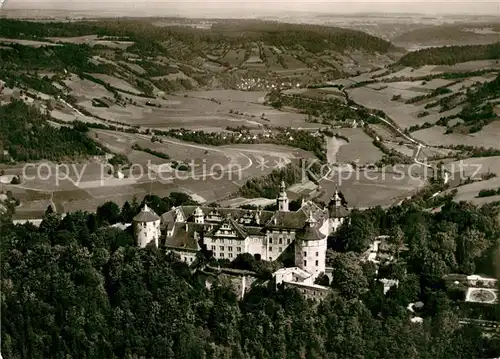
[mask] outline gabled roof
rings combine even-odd
[[[223,219],[219,226],[213,229],[212,234],[214,236],[223,224],[229,224],[229,225],[236,233],[239,239],[245,239],[248,235],[248,234],[245,229],[245,227],[236,222],[232,217],[228,215],[225,219]]]
[[[236,232],[239,238],[240,237],[241,239],[245,239],[248,235],[242,226],[237,223],[232,217],[229,217],[228,219],[229,223]]]
[[[178,208],[185,214],[186,222],[191,224],[194,223],[194,213],[197,208],[201,209],[205,216],[205,225],[213,224],[218,222],[210,222],[206,217],[211,213],[216,213],[221,219],[220,223],[228,222],[237,233],[239,237],[245,237],[249,234],[258,235],[264,233],[266,228],[284,228],[298,230],[303,229],[310,212],[312,212],[314,219],[319,222],[328,217],[328,213],[319,207],[311,201],[307,201],[297,212],[286,212],[227,208],[188,206],[183,206]],[[171,227],[171,223],[175,223],[175,212],[172,210],[162,215],[162,223],[164,227]],[[254,221],[247,223],[240,223],[239,219],[254,217],[258,212],[259,224]]]
[[[343,218],[348,217],[349,213],[349,209],[347,208],[347,204],[342,193],[336,190],[328,205],[329,213],[329,217],[332,218]]]
[[[151,209],[146,205],[144,205],[144,206],[140,212],[133,219],[134,222],[154,222],[160,220],[160,217]]]
[[[303,229],[310,212],[312,212],[313,218],[318,222],[325,218],[326,214],[325,211],[318,207],[317,205],[310,201],[304,203],[302,207],[298,211],[294,212],[285,212],[279,211],[275,213],[270,220],[266,223],[266,227],[290,228],[291,229]]]
[[[329,214],[330,218],[344,218],[349,216],[349,210],[347,207],[343,206],[336,206],[334,205],[329,208]]]
[[[186,230],[186,225],[176,225],[173,235],[174,236],[166,237],[165,242],[165,246],[168,248],[184,250],[188,250],[197,251],[201,249],[198,243],[197,239],[194,238],[194,232],[201,232],[202,227],[194,225],[188,225]]]
[[[224,208],[210,207],[205,206],[199,207],[203,212],[204,216],[208,216],[211,212],[215,212],[223,219],[229,215],[236,221],[243,217],[249,213],[254,216],[256,212],[259,212],[260,223],[265,223],[272,217],[275,212],[262,210],[261,211],[235,208]],[[194,213],[198,206],[182,206],[177,209],[181,209],[187,222],[194,222]],[[167,212],[162,215],[162,221],[164,222],[175,221],[175,216],[172,210]]]

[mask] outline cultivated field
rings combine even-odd
[[[455,133],[445,134],[447,128],[440,126],[433,126],[433,127],[417,131],[412,133],[412,136],[418,140],[431,146],[449,146],[464,145],[478,147],[493,148],[500,149],[500,122],[498,121],[487,125],[479,132],[471,134],[465,134]]]
[[[339,188],[345,196],[348,203],[349,207],[364,208],[373,207],[378,205],[385,206],[398,203],[407,197],[412,195],[425,185],[425,181],[418,177],[420,170],[414,166],[412,170],[416,171],[413,176],[405,175],[411,171],[410,167],[401,165],[398,170],[402,173],[394,173],[390,168],[385,172],[366,172],[360,171],[349,173],[345,171],[331,179],[325,179],[320,182],[321,188],[325,191],[320,199],[325,202],[328,202],[337,187]]]
[[[377,147],[373,145],[373,139],[363,132],[362,128],[345,128],[336,130],[337,133],[348,138],[349,142],[339,147],[337,158],[339,163],[346,163],[355,162],[359,164],[371,164],[376,162],[382,158],[383,154]]]
[[[402,128],[408,128],[415,125],[422,124],[426,121],[417,118],[417,114],[422,110],[423,112],[423,105],[421,107],[409,104],[405,104],[397,101],[392,101],[391,99],[395,94],[399,94],[399,91],[391,91],[385,92],[379,91],[365,87],[356,88],[349,91],[349,95],[352,100],[370,109],[375,109],[382,110]]]
[[[478,198],[478,194],[481,190],[494,189],[500,189],[500,178],[493,178],[491,179],[472,183],[457,187],[457,193],[453,200],[458,202],[463,201],[467,201],[472,203],[476,205],[483,205],[487,203],[496,202],[500,202],[500,195]]]
[[[131,41],[117,41],[104,37],[100,38],[96,35],[86,35],[88,36],[72,37],[49,37],[48,39],[55,42],[67,43],[82,44],[86,44],[92,46],[99,45],[119,49],[125,49],[133,45],[135,43]]]
[[[90,134],[112,151],[127,156],[132,165],[130,169],[121,170],[125,177],[120,179],[113,175],[118,171],[98,161],[76,164],[60,165],[52,164],[48,167],[38,163],[23,174],[22,167],[9,169],[8,175],[22,174],[22,185],[2,184],[4,191],[10,190],[22,203],[16,213],[16,218],[40,218],[48,206],[51,196],[59,211],[68,211],[83,210],[94,211],[96,207],[110,200],[122,204],[136,196],[139,200],[150,192],[160,196],[166,196],[173,191],[180,191],[188,193],[203,202],[209,202],[224,198],[233,193],[250,178],[262,176],[301,157],[314,157],[310,153],[290,147],[273,145],[242,145],[214,147],[184,142],[163,137],[163,143],[152,143],[149,136],[93,129]],[[168,154],[171,160],[166,160],[131,148],[134,144]],[[172,170],[170,163],[174,160],[187,163],[191,168],[187,171]]]
[[[126,81],[118,78],[117,77],[104,74],[99,74],[93,73],[92,76],[103,81],[107,83],[113,87],[119,90],[122,90],[136,94],[141,94],[141,91],[138,90],[131,85]]]
[[[58,46],[60,45],[49,42],[39,41],[20,39],[0,38],[0,43],[13,44],[18,44],[26,46],[34,47],[51,46]]]

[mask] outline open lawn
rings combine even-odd
[[[131,95],[124,95],[125,98],[129,98],[137,105],[129,104],[125,106],[112,105],[108,108],[93,106],[91,100],[82,101],[78,104],[94,115],[103,118],[128,124],[160,129],[169,129],[186,128],[192,130],[203,130],[207,132],[222,132],[228,127],[245,126],[253,128],[258,128],[264,125],[279,127],[308,128],[317,129],[325,126],[306,122],[306,116],[302,114],[280,110],[262,104],[264,92],[248,92],[232,90],[222,91],[201,91],[189,93],[187,97],[179,95],[174,95],[164,99],[158,98],[152,101],[158,107],[146,106],[147,99],[135,97]]]
[[[470,178],[474,180],[479,180],[481,176],[489,173],[497,174],[495,175],[500,178],[500,156],[492,156],[494,157],[471,158],[459,161],[454,161],[450,163],[446,164],[445,168],[454,174],[452,175],[458,178],[461,174],[465,178]]]
[[[476,133],[470,134],[465,134],[455,133],[445,134],[446,128],[441,126],[433,126],[433,127],[417,131],[412,133],[413,137],[431,146],[453,146],[462,145],[478,147],[493,148],[500,149],[500,121],[497,121],[484,126],[482,130]]]
[[[180,93],[177,95],[182,96],[186,95],[193,98],[212,99],[219,101],[238,102],[259,103],[263,103],[266,92],[262,91],[249,91],[227,90],[212,90],[210,91],[193,91],[185,93]]]
[[[383,154],[373,143],[373,139],[363,132],[362,128],[344,128],[335,131],[349,139],[349,143],[341,145],[338,151],[337,158],[340,163],[347,163],[355,161],[360,164],[370,164],[376,162],[382,158]]]
[[[103,86],[89,80],[79,78],[76,74],[71,74],[67,79],[63,80],[64,84],[71,90],[71,94],[79,101],[88,100],[95,98],[102,98],[104,97],[113,98],[113,94],[109,91]]]
[[[412,78],[421,77],[438,74],[443,73],[436,65],[428,65],[415,69],[408,67],[404,68],[396,72],[380,77],[383,79],[399,78],[401,77]]]
[[[85,35],[87,36],[71,37],[50,37],[49,40],[56,42],[66,43],[83,44],[87,44],[91,46],[99,45],[119,49],[125,49],[134,44],[134,42],[130,41],[117,41],[104,37],[100,38],[96,35]]]
[[[399,173],[394,173],[390,168],[385,172],[366,172],[360,171],[349,173],[344,171],[341,176],[337,175],[330,179],[325,179],[320,182],[321,188],[324,192],[319,199],[328,203],[336,188],[340,188],[346,199],[349,207],[364,208],[373,207],[378,205],[387,206],[398,203],[407,197],[412,195],[425,185],[425,181],[419,177],[421,171],[417,168],[413,167],[416,172],[411,177],[407,174],[412,171],[410,166],[399,166]]]
[[[100,74],[92,73],[91,75],[96,78],[101,80],[107,83],[111,86],[119,90],[122,90],[136,94],[141,94],[141,91],[138,90],[131,85],[126,81],[116,77],[104,74]]]
[[[476,205],[483,205],[487,203],[500,201],[500,195],[478,198],[477,196],[481,190],[495,189],[495,190],[500,188],[500,178],[493,178],[488,180],[480,181],[457,187],[457,193],[453,200],[458,201],[469,201]]]
[[[500,63],[496,60],[482,60],[478,61],[470,61],[461,63],[451,66],[440,66],[436,67],[435,71],[440,71],[448,73],[453,72],[465,72],[481,70],[492,69],[500,69]]]
[[[226,55],[219,60],[224,63],[227,63],[231,66],[237,66],[241,64],[244,60],[245,59],[246,51],[245,49],[239,49],[235,50],[230,50],[225,54]]]
[[[193,144],[167,138],[163,138],[163,143],[152,143],[147,136],[91,129],[92,135],[98,134],[97,140],[118,153],[126,155],[133,164],[133,170],[124,170],[125,178],[121,179],[115,177],[109,172],[110,168],[97,162],[68,165],[68,169],[59,165],[59,173],[55,163],[49,167],[38,166],[26,172],[21,185],[3,184],[3,190],[12,190],[15,197],[20,199],[23,204],[19,209],[19,218],[36,218],[41,216],[47,207],[51,196],[59,209],[64,211],[85,210],[94,210],[99,205],[111,200],[121,204],[135,196],[140,199],[149,192],[162,196],[174,191],[183,191],[191,194],[201,201],[212,201],[226,197],[235,192],[247,179],[268,174],[275,169],[301,157],[313,157],[311,153],[284,146],[271,145],[255,146],[245,145],[216,147]],[[162,159],[144,152],[130,149],[133,144],[138,144],[144,148],[149,148],[166,153],[173,159],[186,162],[191,165],[189,171],[177,171],[171,169],[169,160]],[[7,168],[7,172],[10,176],[22,172],[22,168]]]
[[[384,111],[386,114],[402,128],[408,128],[422,122],[417,120],[417,115],[422,109],[418,106],[403,103],[391,100],[392,97],[390,93],[385,93],[364,87],[349,90],[350,98],[357,103],[362,105],[370,109],[376,109]]]
[[[37,47],[48,46],[60,46],[60,45],[49,42],[39,41],[29,40],[19,39],[1,38],[0,36],[0,43],[15,44],[19,44],[25,46],[29,46],[39,48]]]

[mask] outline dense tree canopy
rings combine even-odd
[[[297,291],[281,289],[275,292],[257,284],[239,303],[233,290],[221,281],[215,281],[209,290],[203,278],[160,248],[136,249],[131,233],[99,224],[94,215],[81,212],[70,214],[62,219],[56,214],[48,212],[39,229],[29,224],[14,226],[6,217],[1,221],[2,291],[2,354],[4,358],[194,358],[277,358],[442,358],[446,359],[492,357],[500,353],[500,346],[497,337],[482,336],[480,328],[459,325],[458,320],[464,313],[459,300],[453,299],[440,277],[450,271],[487,273],[492,270],[492,259],[488,252],[499,245],[498,211],[494,205],[478,209],[470,205],[447,203],[438,215],[425,211],[417,201],[386,210],[377,208],[353,215],[352,221],[359,233],[395,235],[393,246],[404,244],[409,248],[398,261],[375,272],[374,267],[359,261],[361,246],[347,246],[335,253],[329,250],[329,261],[334,267],[333,294],[319,305],[306,301]],[[417,300],[424,301],[423,324],[411,322],[406,305]],[[258,263],[251,257],[240,256],[232,263],[235,268],[258,270]],[[375,281],[382,276],[399,280],[399,286],[392,287],[385,296],[380,282]],[[346,230],[339,232],[337,242],[348,243],[356,238]],[[187,200],[175,194],[169,200],[173,204]],[[110,204],[104,206],[113,215],[118,215],[117,209]],[[119,212],[125,213],[138,204],[125,205]],[[368,223],[362,229],[361,218]]]
[[[48,160],[57,160],[94,155],[102,155],[104,153],[100,147],[84,133],[75,129],[65,126],[58,128],[52,126],[46,121],[46,117],[39,112],[36,108],[30,107],[21,101],[15,100],[9,104],[4,106],[0,106],[0,143],[4,150],[8,151],[7,159],[2,155],[3,162],[12,159],[19,161],[29,161],[45,159]]]
[[[398,62],[399,65],[414,67],[418,67],[431,64],[438,65],[454,65],[458,63],[470,61],[496,59],[500,59],[500,42],[487,45],[448,46],[444,47],[434,47],[411,52],[402,57]]]

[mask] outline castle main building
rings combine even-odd
[[[189,263],[193,262],[202,245],[212,252],[215,258],[232,260],[242,253],[250,253],[257,259],[273,261],[278,259],[289,246],[293,246],[296,268],[310,274],[308,278],[312,281],[321,273],[325,273],[327,237],[337,229],[348,215],[348,209],[342,204],[342,200],[337,191],[326,208],[321,208],[311,201],[303,201],[302,206],[296,211],[289,211],[289,201],[283,181],[277,201],[277,211],[235,209],[198,206],[182,206],[172,209],[161,216],[161,224],[148,207],[148,216],[139,214],[134,222],[141,234],[140,246],[144,246],[149,242],[157,243],[157,231],[149,228],[153,225],[162,228],[166,248],[180,255],[183,260]],[[151,219],[152,223],[144,225],[139,222],[143,219]],[[144,237],[151,235],[150,241]]]

